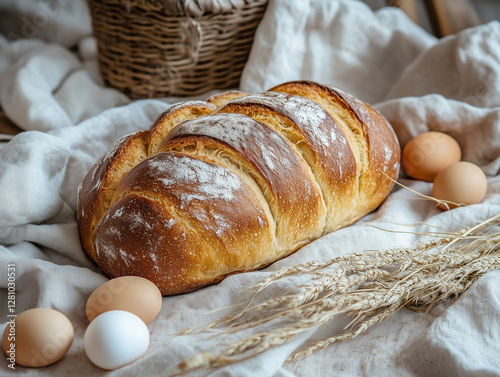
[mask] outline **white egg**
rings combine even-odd
[[[133,362],[142,357],[147,350],[149,345],[149,331],[143,320],[136,315],[126,311],[118,310],[111,310],[100,315],[93,320],[88,326],[84,336],[84,346],[85,352],[92,363],[103,369],[110,370],[116,369]]]

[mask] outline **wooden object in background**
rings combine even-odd
[[[423,0],[427,10],[429,19],[433,29],[434,34],[439,38],[456,33],[467,28],[476,26],[482,23],[482,22],[475,8],[470,0]]]
[[[23,130],[16,125],[9,119],[7,117],[4,113],[2,109],[0,109],[0,141],[6,140],[10,139],[8,138],[10,137],[2,136],[2,134],[7,135],[15,135],[23,131]]]

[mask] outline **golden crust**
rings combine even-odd
[[[212,103],[213,104],[218,108],[222,106],[229,101],[238,98],[243,97],[248,95],[249,94],[239,91],[229,91],[221,93],[215,94],[206,99],[206,102]]]
[[[304,244],[322,235],[325,222],[326,210],[320,189],[309,167],[287,140],[283,138],[271,128],[246,116],[238,114],[229,117],[225,114],[214,114],[184,122],[171,132],[161,150],[183,150],[175,147],[180,143],[185,148],[184,139],[188,137],[195,140],[192,144],[196,147],[195,154],[210,155],[212,161],[230,169],[238,175],[245,176],[244,180],[254,179],[269,206],[275,222],[278,253],[286,254]],[[225,156],[215,154],[211,151],[225,151]]]
[[[228,102],[225,106],[218,109],[215,113],[237,113],[244,114],[263,123],[272,128],[294,145],[310,167],[322,191],[323,198],[327,207],[327,216],[324,230],[327,234],[350,220],[343,198],[351,196],[357,191],[357,163],[343,131],[335,120],[317,103],[301,96],[279,93],[263,93],[245,97]]]
[[[220,276],[235,271],[257,268],[275,258],[275,230],[264,209],[260,207],[254,191],[232,172],[201,157],[188,156],[174,152],[162,152],[144,161],[126,176],[116,191],[115,202],[98,226],[95,236],[95,241],[98,263],[106,274],[113,276],[124,274],[143,276],[155,282],[164,294],[182,293],[219,280]]]
[[[278,91],[302,96],[318,103],[333,117],[337,119],[344,129],[346,135],[350,135],[349,142],[351,148],[359,161],[358,178],[359,182],[356,209],[357,214],[356,219],[367,213],[376,209],[389,193],[393,186],[393,180],[397,179],[399,172],[401,150],[396,135],[388,122],[377,110],[339,89],[332,87],[308,81],[295,81],[274,87],[269,91]]]
[[[151,128],[148,150],[148,155],[150,156],[156,154],[170,131],[172,129],[178,124],[186,120],[200,117],[212,113],[217,107],[213,104],[202,101],[187,101],[189,102],[175,104],[170,107],[159,116]]]
[[[117,140],[110,148],[96,163],[86,176],[78,190],[77,210],[77,221],[83,248],[93,261],[97,260],[93,242],[92,241],[95,230],[99,222],[111,204],[111,199],[116,188],[123,178],[134,166],[147,157],[147,151],[149,132],[145,131],[141,131],[132,135],[128,135]]]
[[[184,293],[221,280],[230,274],[264,267],[289,254],[321,235],[352,223],[379,206],[391,190],[399,171],[400,148],[392,127],[377,110],[336,88],[307,81],[297,81],[280,85],[263,94],[249,95],[239,92],[226,92],[207,99],[174,105],[158,117],[151,129],[122,138],[91,169],[82,183],[78,200],[78,224],[84,250],[109,277],[136,275],[145,277],[157,284],[164,295]]]

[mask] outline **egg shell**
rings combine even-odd
[[[440,172],[436,177],[433,184],[433,189],[432,196],[438,199],[449,201],[454,203],[467,205],[480,203],[483,200],[487,190],[487,180],[485,174],[477,165],[466,161],[462,161],[451,165]],[[456,205],[448,203],[449,208],[443,204],[437,204],[443,210],[456,208]]]
[[[95,318],[89,325],[86,330],[84,337],[84,349],[87,356],[93,364],[103,369],[110,370],[116,369],[131,363],[143,356],[149,345],[149,332],[147,327],[143,320],[134,314],[126,311],[117,310],[113,310],[104,313]]]
[[[402,153],[402,166],[404,171],[412,178],[425,181],[432,182],[439,172],[454,163],[460,161],[461,157],[461,150],[457,141],[450,136],[444,133],[435,131],[431,131],[419,135],[409,141],[405,146]]]
[[[74,337],[74,330],[71,321],[62,313],[56,310],[47,308],[34,308],[22,312],[16,317],[14,321],[9,323],[4,331],[2,338],[2,346],[7,357],[14,359],[16,364],[26,367],[43,367],[54,363],[63,358],[70,348]]]
[[[150,281],[144,278],[136,276],[124,276],[109,280],[97,288],[90,296],[87,302],[86,309],[87,318],[91,323],[98,315],[111,310],[122,310],[131,312],[138,316],[148,325],[158,314],[161,308],[162,302],[162,296],[160,291],[156,285]]]

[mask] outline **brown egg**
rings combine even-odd
[[[430,131],[419,135],[408,142],[405,146],[402,153],[402,165],[403,169],[410,177],[421,180],[432,182],[439,172],[450,165],[461,160],[461,150],[459,144],[450,136],[441,132]]]
[[[35,308],[23,312],[18,315],[13,322],[9,322],[2,336],[2,346],[9,361],[25,367],[43,367],[54,363],[60,360],[68,351],[71,346],[74,336],[74,330],[70,321],[65,315],[58,311],[46,308]]]
[[[432,196],[439,199],[466,205],[480,203],[483,199],[487,190],[487,180],[485,175],[481,169],[475,164],[466,161],[462,161],[451,165],[440,172],[434,180]],[[458,206],[452,204],[448,204],[449,208],[443,204],[437,204],[443,210],[455,208]]]
[[[87,317],[90,322],[100,314],[112,310],[121,310],[131,312],[139,317],[147,324],[153,320],[158,314],[161,308],[162,300],[161,292],[155,284],[144,278],[136,276],[124,276],[116,278],[110,280],[98,287],[90,296],[87,302],[86,309],[86,313]]]

